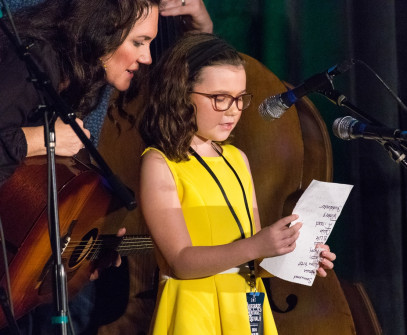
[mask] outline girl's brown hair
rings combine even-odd
[[[162,56],[150,74],[148,98],[146,107],[140,120],[139,131],[146,145],[154,147],[164,152],[169,159],[176,161],[188,160],[188,150],[193,137],[197,130],[195,108],[190,98],[190,92],[195,84],[199,82],[201,72],[204,67],[218,65],[230,65],[237,66],[244,65],[244,60],[234,48],[215,35],[203,33],[192,33],[186,35]]]

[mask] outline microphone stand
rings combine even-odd
[[[25,63],[30,74],[30,78],[42,97],[43,101],[52,101],[52,109],[46,104],[40,107],[44,112],[44,119],[45,143],[47,148],[48,164],[48,220],[50,240],[54,267],[53,295],[56,314],[52,318],[52,323],[55,327],[56,334],[67,335],[68,309],[68,304],[66,275],[61,256],[60,238],[56,175],[55,158],[55,121],[58,116],[67,124],[71,126],[73,130],[83,143],[85,147],[96,162],[100,169],[102,174],[106,179],[112,190],[122,201],[125,206],[130,210],[134,209],[137,205],[132,192],[125,186],[121,182],[113,173],[107,164],[92,143],[87,137],[77,123],[76,124],[74,113],[58,94],[47,75],[41,71],[31,57],[29,50],[30,46],[23,46],[17,32],[13,35],[9,30],[6,24],[0,19],[0,26],[14,46],[18,55]],[[9,15],[10,22],[15,30],[14,25],[7,7],[3,0],[0,0]],[[0,7],[0,18],[3,16]]]
[[[403,167],[407,169],[406,153],[407,151],[401,143],[394,141],[378,141],[388,152],[390,157],[397,163],[400,163]]]
[[[0,301],[3,312],[9,326],[10,335],[19,335],[20,331],[18,325],[14,316],[13,302],[11,298],[10,280],[9,276],[6,245],[1,217],[0,218],[0,229],[1,245],[2,257],[4,268],[5,277],[6,283],[6,288],[2,286],[0,288]]]
[[[55,325],[56,334],[67,334],[68,312],[68,299],[66,273],[62,262],[60,242],[59,220],[55,163],[55,144],[56,142],[54,124],[55,126],[55,113],[52,120],[48,120],[47,110],[44,114],[45,128],[45,141],[47,149],[48,163],[48,224],[53,260],[54,274],[53,289],[54,305],[56,313],[51,319],[52,324]]]
[[[328,90],[319,90],[316,92],[325,96],[329,100],[338,106],[348,108],[356,118],[360,119],[361,118],[366,122],[370,123],[376,126],[383,126],[379,121],[368,115],[361,110],[350,102],[345,95],[338,91],[334,89]]]
[[[317,92],[325,96],[329,100],[335,104],[341,107],[345,107],[349,109],[355,117],[361,118],[366,122],[379,127],[385,127],[380,122],[373,117],[369,116],[357,107],[350,102],[348,100],[346,96],[340,92],[334,89],[329,90],[318,90]],[[402,144],[398,141],[377,140],[388,153],[391,159],[393,159],[396,163],[400,163],[404,168],[407,168],[407,148]]]

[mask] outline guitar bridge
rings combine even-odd
[[[61,255],[63,254],[69,243],[70,242],[73,229],[78,220],[73,220],[70,225],[67,232],[64,236],[60,238],[61,250]],[[39,289],[39,288],[44,281],[51,268],[53,259],[52,254],[50,257],[43,268],[42,272],[37,280],[37,285],[36,283],[35,289]]]

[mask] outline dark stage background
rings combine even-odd
[[[240,51],[258,59],[281,79],[297,85],[313,74],[324,71],[333,65],[350,58],[362,60],[372,67],[407,103],[407,0],[401,0],[246,0],[204,0],[214,22],[215,32],[226,39]],[[334,156],[334,181],[356,185],[328,242],[339,257],[334,265],[338,277],[350,281],[363,283],[372,302],[385,334],[402,335],[407,333],[406,321],[407,232],[406,225],[407,185],[407,171],[395,163],[377,142],[361,139],[343,142],[332,135],[331,127],[334,120],[348,114],[346,110],[336,106],[317,94],[309,94],[311,99],[319,109],[330,131]],[[400,110],[395,101],[373,75],[357,63],[352,70],[334,79],[335,87],[346,95],[352,103],[388,127],[407,130],[407,113]]]
[[[204,0],[213,19],[216,33],[225,38],[241,51],[258,59],[281,79],[297,85],[313,74],[324,71],[332,66],[349,58],[362,60],[375,70],[403,101],[407,102],[407,1],[403,0],[314,1],[309,0]],[[385,335],[406,334],[406,277],[407,273],[406,222],[407,171],[392,160],[382,146],[374,141],[359,139],[351,141],[344,141],[332,136],[331,126],[335,119],[350,114],[347,110],[337,106],[317,94],[308,95],[319,109],[331,134],[334,157],[334,181],[356,185],[328,242],[339,256],[335,266],[337,277],[355,282],[362,282],[373,304]],[[352,70],[334,79],[335,88],[344,93],[353,104],[388,127],[407,130],[407,113],[399,110],[396,102],[374,76],[360,64],[356,64]]]

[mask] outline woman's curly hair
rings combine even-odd
[[[48,0],[35,6],[24,8],[15,14],[14,19],[18,31],[22,40],[30,42],[37,42],[49,44],[55,52],[60,69],[60,79],[69,85],[60,93],[70,103],[72,108],[77,112],[78,116],[85,115],[94,108],[100,97],[102,87],[106,85],[105,72],[100,58],[115,51],[125,39],[137,20],[148,14],[152,6],[160,5],[160,0]]]

